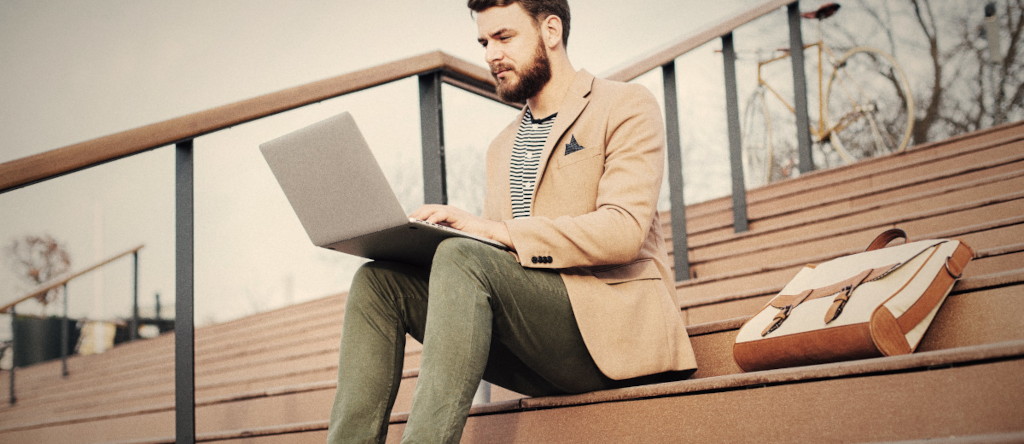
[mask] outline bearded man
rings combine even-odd
[[[665,141],[660,109],[652,94],[642,86],[605,81],[573,68],[566,53],[571,15],[566,0],[469,0],[468,6],[476,15],[479,38],[502,100],[527,103],[521,114],[493,140],[487,154],[487,191],[482,217],[447,205],[424,205],[409,216],[449,226],[504,243],[511,253],[469,239],[449,238],[439,246],[430,269],[379,261],[366,264],[356,274],[347,299],[340,354],[338,387],[329,425],[329,442],[385,442],[390,414],[401,380],[406,333],[423,343],[422,361],[403,442],[459,442],[480,379],[528,396],[571,394],[686,378],[697,368],[678,305],[656,205],[662,181]]]

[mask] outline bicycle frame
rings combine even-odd
[[[826,128],[825,121],[822,117],[825,113],[824,80],[824,56],[826,52],[830,60],[836,60],[836,55],[824,42],[821,27],[821,21],[818,21],[817,28],[818,34],[817,41],[803,46],[804,51],[817,46],[818,99],[817,97],[819,111],[817,123],[809,128],[814,141],[820,143],[828,139],[829,135],[835,131],[843,129],[848,124],[850,116],[845,116],[830,128]],[[770,59],[758,62],[757,77],[758,86],[763,87],[770,92],[787,108],[789,112],[795,115],[795,107],[773,88],[762,76],[762,67],[793,56],[787,49],[784,54]]]
[[[893,56],[881,50],[867,46],[854,46],[837,55],[824,41],[822,22],[830,13],[817,20],[817,39],[811,43],[803,45],[801,51],[817,50],[817,98],[817,116],[811,116],[808,130],[812,142],[822,153],[821,161],[827,164],[838,157],[845,163],[851,163],[860,158],[885,153],[900,152],[907,146],[913,126],[913,101],[907,78]],[[769,92],[795,117],[796,111],[795,104],[786,99],[765,77],[765,67],[793,56],[789,49],[781,49],[764,61],[759,52],[757,64],[757,87],[746,112],[761,115],[751,120],[763,119],[764,131],[747,133],[750,127],[744,126],[744,134],[754,140],[752,149],[766,150],[766,163],[757,155],[751,155],[752,166],[758,168],[765,167],[767,181],[771,181],[773,165],[782,168],[781,164],[774,163],[775,152]],[[887,98],[892,94],[888,86],[889,81],[895,89],[895,101]],[[876,82],[879,78],[889,80],[880,85]],[[826,63],[831,69],[826,73]],[[875,81],[871,86],[865,82]],[[815,105],[808,103],[808,109]],[[762,146],[754,149],[759,142]]]

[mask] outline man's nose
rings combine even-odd
[[[485,62],[489,64],[501,60],[504,56],[503,51],[496,47],[497,45],[492,44],[487,46],[485,53]]]

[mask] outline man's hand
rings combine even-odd
[[[408,216],[412,218],[442,225],[446,225],[465,232],[497,241],[507,246],[510,250],[515,251],[510,235],[504,223],[482,218],[455,207],[444,205],[428,205],[422,206]]]

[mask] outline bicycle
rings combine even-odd
[[[914,104],[907,78],[893,56],[876,48],[857,45],[836,58],[834,51],[824,41],[820,23],[837,12],[840,6],[834,3],[826,3],[816,10],[800,14],[803,18],[817,20],[817,41],[804,45],[804,51],[817,47],[818,97],[818,120],[811,116],[810,130],[812,142],[817,148],[818,160],[827,167],[840,162],[852,163],[862,159],[906,150],[913,128]],[[795,118],[795,107],[764,79],[762,73],[765,66],[790,57],[789,48],[776,50],[783,54],[764,60],[758,57],[757,88],[745,106],[742,133],[744,162],[748,177],[748,185],[756,186],[796,175],[796,142],[777,138],[773,130],[772,113],[768,105],[769,91]],[[826,63],[832,68],[826,88],[824,82],[824,68]],[[783,148],[780,157],[776,152],[776,147]]]

